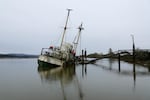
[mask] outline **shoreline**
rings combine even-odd
[[[38,56],[39,55],[26,54],[0,54],[0,59],[11,58],[37,58]]]

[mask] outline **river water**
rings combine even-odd
[[[81,65],[71,66],[67,66],[64,68],[60,67],[51,69],[38,67],[37,59],[0,59],[0,100],[150,100],[150,69],[137,65],[134,73],[133,71],[133,65],[122,61],[119,69],[117,60],[105,59],[97,61],[95,64]]]

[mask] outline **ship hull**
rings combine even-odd
[[[43,66],[52,67],[58,67],[63,66],[64,62],[64,61],[56,58],[44,55],[40,55],[38,59],[38,62],[39,66]]]

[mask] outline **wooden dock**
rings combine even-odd
[[[92,64],[96,62],[96,61],[100,59],[98,58],[93,58],[95,59],[90,59],[86,60],[88,59],[84,60],[78,61],[79,64]]]

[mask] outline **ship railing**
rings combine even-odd
[[[41,56],[42,55],[53,57],[60,59],[62,59],[62,55],[59,49],[55,48],[54,49],[48,48],[42,48],[41,52]]]
[[[52,51],[51,49],[47,48],[42,48],[41,53],[41,55],[50,55]]]

